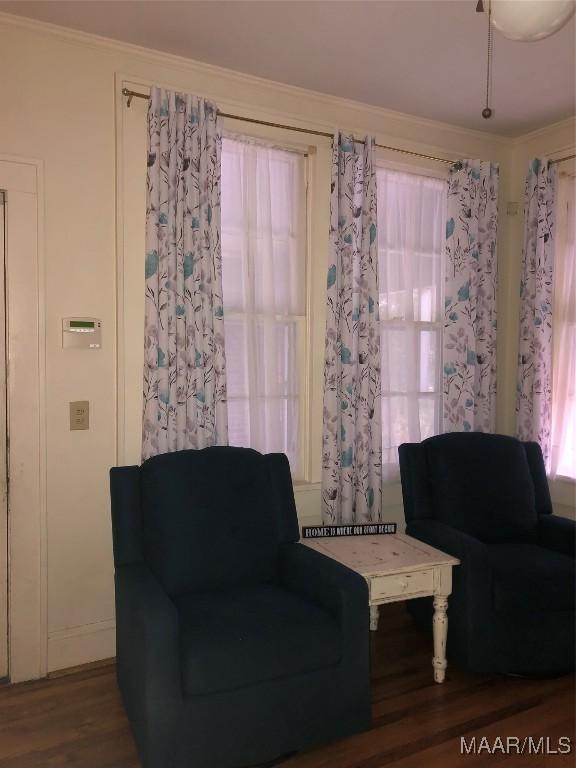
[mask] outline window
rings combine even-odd
[[[398,477],[397,447],[404,442],[418,442],[439,432],[441,420],[442,309],[444,274],[444,250],[446,207],[446,182],[440,179],[379,167],[377,171],[378,193],[378,241],[381,341],[382,388],[383,474],[384,480]]]
[[[306,291],[306,215],[305,156],[299,153],[272,148],[246,140],[224,138],[222,148],[222,176],[221,189],[223,294],[225,314],[225,345],[227,364],[229,439],[231,445],[251,447],[263,452],[284,452],[289,458],[293,475],[298,478],[302,473],[301,433],[305,367]]]
[[[559,178],[557,193],[557,234],[555,254],[553,329],[554,346],[553,351],[552,430],[551,475],[576,478],[576,258],[575,235],[576,219],[575,212],[576,184],[574,176],[562,173]]]

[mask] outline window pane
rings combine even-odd
[[[250,413],[250,409],[248,400],[239,400],[228,398],[228,431],[229,445],[237,447],[251,447],[250,438],[250,424],[249,419]]]
[[[227,386],[228,398],[241,397],[247,397],[249,391],[248,368],[248,350],[247,343],[248,337],[244,320],[225,316],[225,343]]]
[[[399,396],[382,397],[383,461],[383,471],[384,479],[389,479],[396,474],[398,463],[398,446],[405,442],[409,442],[409,401],[407,397]]]
[[[415,355],[409,353],[409,347],[414,348],[415,340],[413,328],[395,328],[383,327],[381,331],[381,379],[383,392],[408,392],[414,382]]]
[[[419,412],[420,437],[421,441],[438,433],[439,429],[439,408],[440,400],[436,397],[429,397],[425,398],[419,398],[418,402]]]
[[[424,330],[420,332],[420,363],[419,390],[422,392],[433,392],[438,390],[441,348],[440,350],[440,332],[438,328],[433,330]]]
[[[305,158],[300,154],[231,139],[224,139],[222,145],[222,203],[221,207],[223,262],[232,259],[232,251],[237,262],[234,277],[231,268],[227,278],[222,264],[226,307],[245,310],[249,301],[250,310],[269,313],[305,314]]]
[[[406,392],[434,392],[438,390],[438,378],[440,362],[440,328],[422,329],[422,325],[408,324],[393,326],[381,323],[381,387],[383,393]]]
[[[222,231],[222,278],[224,302],[227,311],[246,311],[248,277],[247,270],[247,261],[244,257],[242,239],[239,233],[232,230]]]
[[[378,182],[379,266],[380,300],[381,314],[383,319],[438,321],[440,317],[446,205],[446,183],[442,180],[378,168],[377,173]]]

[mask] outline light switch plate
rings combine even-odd
[[[70,430],[89,430],[89,401],[75,401],[69,403],[70,411]]]

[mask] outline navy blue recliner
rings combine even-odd
[[[473,671],[536,675],[554,674],[573,670],[575,653],[575,546],[576,526],[573,521],[553,515],[547,480],[540,446],[533,442],[521,442],[511,437],[477,433],[449,433],[430,438],[419,444],[403,444],[399,449],[403,499],[408,534],[460,559],[461,565],[453,569],[453,593],[449,600],[448,657]],[[431,627],[432,608],[428,599],[410,601],[409,608],[418,621]]]
[[[234,768],[256,764],[364,729],[371,723],[370,707],[367,585],[360,575],[298,543],[299,534],[288,460],[281,454],[262,455],[249,449],[215,447],[171,453],[151,458],[142,465],[111,469],[111,487],[116,596],[117,670],[119,686],[144,768]]]

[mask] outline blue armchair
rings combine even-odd
[[[262,455],[249,449],[215,447],[171,453],[151,458],[142,465],[111,469],[111,488],[116,597],[117,671],[120,690],[144,768],[233,768],[256,764],[367,728],[371,720],[370,709],[367,586],[358,574],[300,544],[289,463],[283,454]]]
[[[448,657],[474,671],[540,675],[559,673],[574,670],[575,644],[575,522],[553,514],[542,454],[538,443],[519,441],[510,437],[477,433],[452,433],[433,437],[418,444],[403,444],[399,449],[404,508],[408,534],[460,559],[461,565],[453,571],[453,592],[449,602]],[[429,623],[432,610],[428,600],[411,601],[409,607],[418,621]]]

